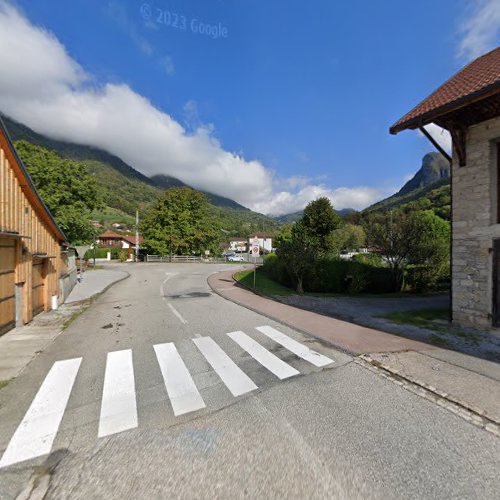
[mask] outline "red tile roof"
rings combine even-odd
[[[434,92],[399,120],[390,128],[390,133],[395,134],[405,129],[419,127],[429,123],[438,117],[492,94],[500,92],[500,46],[490,52],[478,58],[467,65],[442,85]]]
[[[101,240],[103,238],[107,239],[111,239],[115,238],[116,239],[120,239],[124,237],[110,230],[108,230],[98,236]]]
[[[135,236],[132,236],[122,235],[121,238],[122,239],[134,245],[136,244],[136,240]],[[139,235],[139,244],[143,243],[142,242],[142,235]]]

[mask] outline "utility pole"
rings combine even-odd
[[[136,211],[136,218],[135,237],[135,262],[138,262],[139,248],[139,213],[137,209]]]

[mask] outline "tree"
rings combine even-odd
[[[303,293],[303,281],[306,274],[312,267],[317,259],[328,253],[331,234],[340,224],[340,220],[328,198],[323,197],[309,203],[304,210],[303,217],[293,225],[285,225],[278,234],[277,243],[277,254],[284,264],[287,270],[295,282],[297,293]]]
[[[291,237],[288,239],[283,239],[277,251],[279,258],[282,259],[287,270],[295,282],[297,293],[303,294],[303,280],[305,275],[314,263],[317,257],[317,247],[314,241],[312,241],[302,220],[300,220],[291,227]]]
[[[72,244],[87,243],[93,239],[95,230],[90,222],[92,210],[101,207],[102,203],[100,194],[95,180],[88,172],[84,164],[74,161],[63,159],[54,152],[24,141],[18,141],[15,145],[18,153],[29,173],[38,192],[59,226]]]
[[[208,214],[208,197],[202,193],[187,187],[168,189],[152,206],[143,217],[141,227],[143,238],[143,245],[151,252],[162,255],[177,254],[199,254],[208,249],[214,253],[218,252],[219,228],[215,219]]]
[[[306,206],[301,220],[305,237],[308,239],[308,244],[313,245],[320,254],[328,252],[327,243],[327,237],[336,229],[340,226],[341,220],[335,211],[329,199],[325,197],[321,197],[311,202]]]
[[[366,243],[366,233],[362,226],[359,226],[351,224],[344,224],[344,225],[333,231],[328,239],[330,240],[329,245],[332,254],[337,255],[342,251],[355,250],[364,247]]]
[[[447,265],[449,258],[450,227],[448,223],[437,216],[431,211],[405,213],[398,211],[373,216],[367,221],[366,230],[369,244],[376,247],[387,260],[392,269],[396,287],[399,291],[403,285],[405,268],[410,264],[431,266],[438,274]]]

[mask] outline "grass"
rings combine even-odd
[[[7,386],[9,382],[8,380],[0,380],[0,390]]]
[[[397,324],[413,324],[413,325],[425,328],[431,327],[435,327],[435,322],[438,321],[441,325],[443,321],[448,322],[449,318],[449,310],[447,309],[425,309],[410,311],[396,311],[378,316],[379,317],[387,319]]]
[[[295,295],[294,291],[274,281],[268,277],[261,271],[257,270],[256,275],[256,289],[262,293],[268,295],[275,295],[284,296]],[[241,271],[235,274],[235,280],[248,287],[253,289],[253,270],[244,270],[246,271]]]

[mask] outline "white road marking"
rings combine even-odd
[[[163,344],[153,345],[174,413],[176,416],[201,409],[206,406],[188,370],[173,343],[167,343]]]
[[[7,448],[0,461],[0,468],[50,453],[52,445],[57,433],[79,369],[82,358],[77,358],[55,362],[43,382],[24,417],[11,439]]]
[[[160,285],[160,294],[164,300],[166,299],[165,297],[164,286],[167,281],[172,277],[176,275],[176,273],[171,273],[167,272],[165,273],[166,277]]]
[[[174,307],[171,303],[167,303],[168,306],[176,317],[181,321],[181,323],[185,324],[189,323],[183,317]]]
[[[200,338],[194,338],[193,341],[206,359],[230,391],[236,397],[259,388],[254,383],[231,359],[211,337],[202,337]]]
[[[262,326],[255,328],[259,331],[299,357],[309,362],[317,367],[322,367],[335,362],[333,360],[317,352],[312,350],[270,326]]]
[[[128,350],[117,351],[108,353],[106,366],[99,424],[98,437],[101,437],[113,434],[137,427],[138,423],[132,351]]]
[[[236,331],[226,334],[231,338],[241,347],[257,361],[282,380],[301,373],[277,357],[242,331]]]

